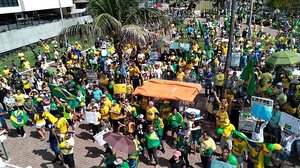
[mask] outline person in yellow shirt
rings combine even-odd
[[[113,128],[113,131],[116,132],[118,131],[119,123],[118,124],[119,120],[119,117],[121,113],[121,109],[119,105],[119,104],[116,103],[116,100],[112,100],[112,106],[110,110],[111,124]]]
[[[96,123],[91,124],[92,128],[93,136],[94,136],[100,132],[101,115],[98,110],[98,107],[97,106],[93,106],[92,108],[92,112],[95,113],[96,113],[97,121]]]
[[[150,100],[149,105],[146,109],[146,118],[148,122],[153,124],[155,117],[155,113],[158,113],[158,109],[157,111],[156,107],[154,107],[154,103],[155,102],[151,101]]]
[[[100,78],[99,81],[101,86],[103,87],[107,87],[109,84],[109,79],[106,73],[103,73]]]
[[[220,69],[215,76],[215,81],[214,79],[215,84],[216,92],[218,96],[222,96],[223,94],[223,89],[225,78],[224,72],[223,74]]]
[[[4,66],[4,68],[2,72],[3,76],[6,77],[10,76],[11,73],[9,68],[6,66]]]
[[[126,94],[129,95],[133,92],[134,89],[131,83],[130,84],[130,80],[127,80],[126,83]]]
[[[202,136],[200,138],[200,154],[201,160],[203,167],[204,168],[209,168],[211,158],[213,151],[217,150],[216,149],[216,145],[214,141],[210,136],[210,133],[208,131],[204,131]]]
[[[109,107],[104,104],[105,103],[100,103],[100,107],[99,112],[100,110],[101,117],[104,122],[108,124],[109,122]]]
[[[24,92],[25,92],[28,96],[31,91],[31,88],[29,80],[25,78],[25,79],[22,80]]]
[[[110,108],[111,108],[112,104],[112,102],[108,99],[110,98],[107,98],[106,94],[103,94],[101,98],[101,103],[102,103],[106,106]]]
[[[40,136],[40,140],[42,141],[44,140],[46,135],[45,128],[46,122],[43,116],[42,117],[43,111],[43,109],[38,109],[38,111],[35,115],[34,113],[34,122],[37,130]]]
[[[42,45],[44,50],[44,53],[47,59],[49,60],[50,58],[50,47],[47,43],[43,43]]]
[[[264,156],[263,152],[262,148],[263,150],[263,145],[261,144],[256,144],[256,146],[255,147],[250,149],[250,153],[249,155],[247,167],[250,168],[264,168]]]
[[[80,50],[80,52],[82,48],[81,45],[77,42],[75,42],[75,48],[76,50]]]
[[[242,137],[237,136],[236,138],[233,138],[233,145],[232,154],[236,156],[238,160],[239,165],[237,165],[241,168],[243,168],[244,156],[246,161],[247,159],[248,161],[248,146],[246,141],[241,138]]]
[[[68,132],[64,138],[62,138],[62,142],[58,145],[61,150],[61,152],[63,156],[64,163],[68,165],[69,168],[75,168],[76,166],[75,167],[74,152],[74,147],[75,141],[72,135],[72,133]]]
[[[28,70],[32,67],[30,67],[30,62],[28,60],[24,60],[24,62],[22,64],[23,68],[27,70]]]
[[[232,150],[232,131],[235,130],[235,126],[233,124],[229,123],[228,125],[224,125],[224,127],[222,127],[224,131],[224,132],[221,137],[220,146],[223,149],[227,146],[228,149],[231,150]]]
[[[22,94],[20,90],[17,90],[16,94],[13,95],[15,96],[13,96],[17,102],[18,103],[23,105],[25,101],[25,94]]]
[[[55,124],[55,128],[59,131],[58,136],[60,136],[62,139],[68,131],[69,124],[66,118],[63,117],[63,114],[60,115],[62,115]]]
[[[216,118],[217,124],[216,122],[217,127],[219,127],[223,128],[230,123],[229,117],[225,106],[221,106],[221,107],[216,113]]]
[[[179,68],[179,70],[176,74],[177,80],[182,82],[185,75],[185,74],[182,69],[183,68]]]

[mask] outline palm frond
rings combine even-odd
[[[137,25],[129,24],[131,25],[126,25],[122,27],[119,38],[124,43],[137,44],[135,45],[145,46],[150,41],[151,37],[151,36],[150,32],[146,29]]]
[[[153,8],[136,8],[131,11],[131,12],[127,17],[127,18],[124,22],[124,24],[152,24],[159,23],[164,19],[167,17],[163,14],[163,12],[157,9]]]
[[[81,36],[93,36],[97,33],[96,32],[94,28],[93,24],[86,23],[84,24],[77,24],[69,27],[63,30],[63,33],[66,33],[67,35],[74,36],[74,35]]]
[[[115,35],[116,34],[120,31],[122,26],[120,22],[115,18],[109,14],[108,13],[104,13],[102,14],[101,14],[94,19],[94,28],[101,34]]]

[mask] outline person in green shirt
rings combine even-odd
[[[115,166],[114,162],[116,161],[116,157],[113,153],[111,148],[109,147],[107,147],[104,155],[101,155],[102,159],[103,158],[100,163],[99,166],[100,167],[104,162],[105,167],[109,168],[110,167],[115,167]]]
[[[181,126],[183,129],[184,125],[183,118],[181,114],[178,112],[176,108],[174,108],[171,115],[168,118],[168,124],[170,129],[172,133],[172,137],[174,137],[175,132],[176,134],[177,135],[178,135],[179,129]]]
[[[157,153],[157,149],[160,145],[160,142],[159,137],[158,137],[156,132],[154,131],[154,127],[151,125],[148,126],[148,131],[145,135],[143,141],[145,141],[146,146],[150,160],[150,162],[154,161],[152,160],[154,157],[155,165],[159,164],[158,163]]]
[[[158,113],[155,113],[154,126],[154,130],[156,131],[159,138],[161,142],[160,151],[161,149],[162,153],[165,153],[165,151],[162,140],[163,136],[164,128],[164,124],[162,119],[160,118]]]
[[[189,164],[188,155],[190,147],[189,144],[189,137],[187,135],[186,131],[182,131],[178,133],[180,134],[179,135],[177,139],[176,149],[181,152],[183,158],[184,158],[186,164],[186,168],[187,167],[191,166]]]

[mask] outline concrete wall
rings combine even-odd
[[[47,39],[53,37],[58,36],[62,30],[62,26],[61,21],[56,21],[58,22],[49,23],[41,25],[30,27],[25,28],[16,30],[12,30],[7,32],[0,33],[0,39],[1,43],[0,48],[0,53],[6,52],[15,49],[34,43],[40,40],[41,39]],[[64,27],[68,27],[74,25],[78,23],[84,23],[85,21],[89,22],[93,21],[91,16],[84,16],[82,17],[65,20],[64,21]]]

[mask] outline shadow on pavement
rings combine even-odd
[[[76,135],[76,137],[80,138],[78,139],[87,140],[93,140],[93,136],[89,133],[85,132],[81,132],[81,133]]]
[[[158,157],[159,166],[164,167],[169,167],[170,165],[169,164],[169,160],[166,158],[162,157]]]
[[[48,149],[42,149],[38,150],[33,150],[33,152],[35,155],[39,155],[42,156],[43,161],[44,160],[51,161],[55,159],[55,156],[50,152],[46,150]]]
[[[99,149],[96,147],[86,147],[84,148],[88,151],[86,155],[85,156],[85,157],[96,158],[100,157],[101,154],[104,154],[104,151],[100,149]]]
[[[37,138],[35,139],[40,139],[39,135],[37,131],[31,131],[30,133],[30,137]]]
[[[92,128],[87,124],[80,124],[78,127],[81,129],[88,131]]]

